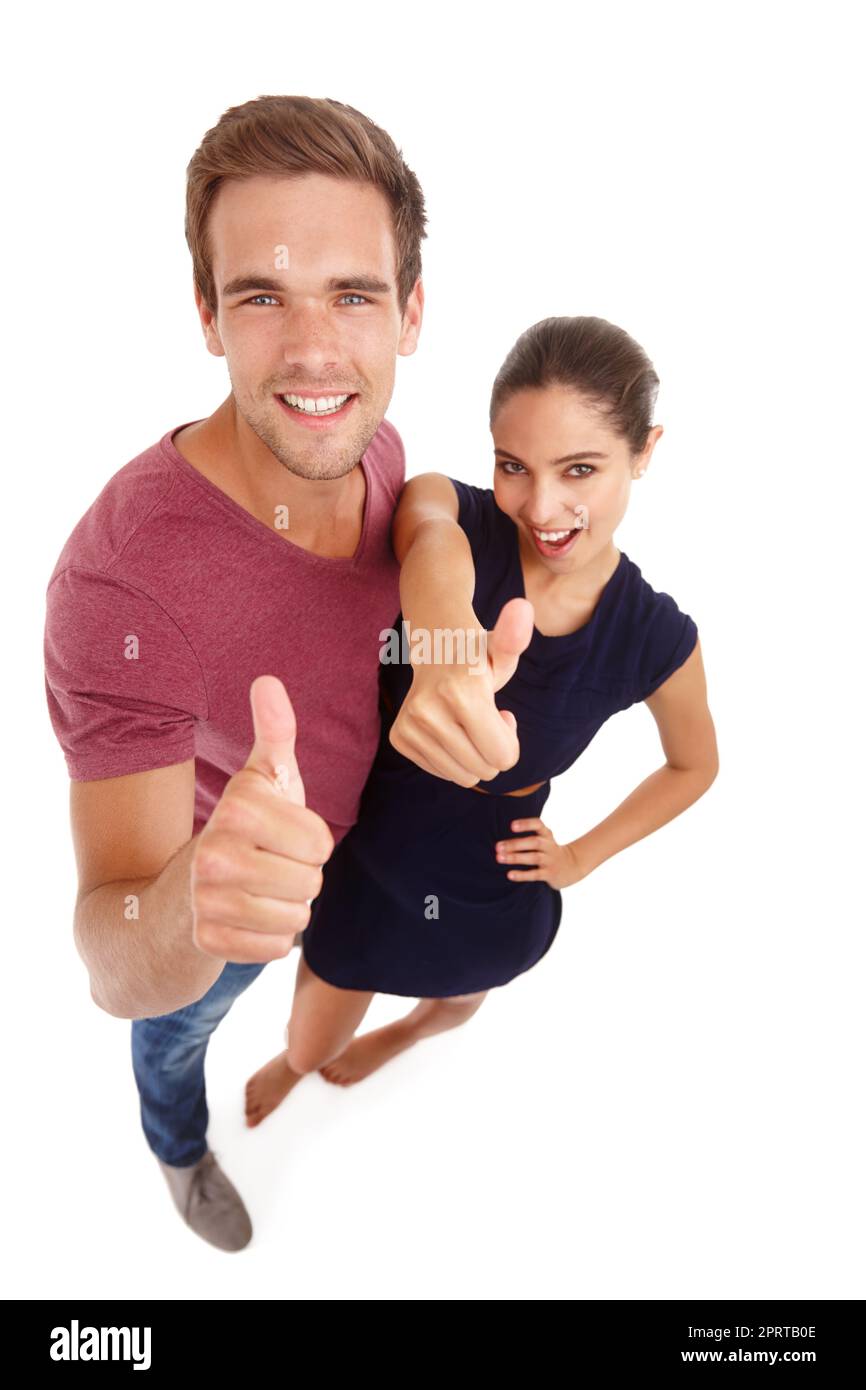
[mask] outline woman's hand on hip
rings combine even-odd
[[[579,881],[584,876],[577,862],[571,845],[559,845],[550,830],[539,817],[512,820],[511,830],[528,832],[513,838],[496,842],[495,851],[497,863],[516,866],[508,869],[507,877],[514,881],[544,881],[556,889],[561,889]]]

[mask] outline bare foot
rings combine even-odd
[[[350,1085],[366,1077],[400,1052],[411,1046],[416,1039],[398,1021],[374,1030],[352,1040],[342,1052],[319,1070],[320,1074],[333,1085]]]
[[[290,1069],[286,1060],[286,1052],[281,1052],[252,1076],[245,1085],[245,1110],[247,1126],[252,1127],[258,1124],[279,1105],[301,1077]]]

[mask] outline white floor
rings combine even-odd
[[[862,1214],[858,1168],[859,988],[851,962],[858,938],[841,901],[842,882],[810,871],[797,837],[796,810],[778,802],[772,816],[743,790],[747,768],[732,749],[711,792],[686,813],[566,891],[560,935],[540,965],[489,998],[463,1029],[425,1041],[352,1089],[337,1088],[313,1074],[255,1131],[245,1129],[242,1108],[245,1078],[280,1047],[298,956],[270,965],[238,1001],[213,1037],[207,1060],[212,1146],[248,1204],[256,1234],[246,1251],[227,1255],[203,1244],[181,1223],[140,1129],[126,1024],[93,1007],[64,917],[73,879],[52,888],[51,950],[41,944],[46,924],[32,923],[42,986],[39,1012],[23,1016],[8,992],[7,1085],[5,1296],[52,1298],[521,1298],[852,1298],[864,1294],[856,1224]],[[553,828],[594,823],[658,762],[652,718],[641,706],[606,726],[576,771],[558,784],[545,811]],[[380,996],[363,1030],[402,1014],[411,1002]],[[828,852],[816,824],[810,862]],[[57,816],[58,861],[67,856]]]

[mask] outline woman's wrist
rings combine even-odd
[[[568,856],[569,863],[571,867],[570,872],[574,874],[570,882],[575,883],[587,877],[597,865],[593,864],[589,850],[581,837],[563,846]]]

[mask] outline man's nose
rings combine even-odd
[[[336,361],[339,357],[337,346],[338,335],[336,327],[326,306],[315,304],[299,304],[295,303],[286,316],[282,337],[282,349],[286,361]]]

